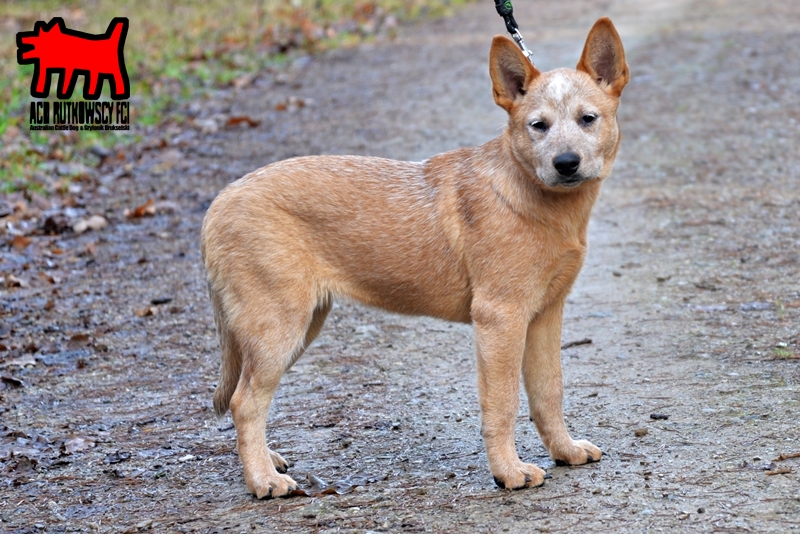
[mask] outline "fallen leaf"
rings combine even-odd
[[[132,210],[125,210],[124,215],[128,218],[141,218],[147,216],[151,216],[155,215],[156,211],[155,205],[153,199],[149,199],[145,204],[138,206]]]
[[[135,311],[135,315],[138,317],[146,317],[156,315],[158,312],[158,308],[151,306],[141,309]]]
[[[81,234],[89,230],[100,230],[109,225],[108,221],[103,216],[97,215],[93,215],[87,219],[83,219],[76,222],[73,226],[73,231],[77,234]]]
[[[311,485],[308,489],[298,488],[288,494],[291,496],[305,496],[314,497],[320,495],[340,495],[352,492],[356,487],[365,485],[368,481],[367,477],[362,475],[355,475],[349,476],[333,485],[330,485],[318,477],[309,473],[307,478]]]
[[[32,239],[28,237],[20,235],[15,235],[11,243],[14,248],[21,250],[25,249],[32,241]]]
[[[5,277],[4,282],[5,287],[10,288],[15,287],[26,288],[30,287],[28,283],[24,280],[17,277],[11,274],[10,274]]]
[[[218,129],[218,125],[214,119],[202,119],[198,120],[195,120],[194,123],[200,130],[204,134],[212,134],[216,133]]]
[[[77,452],[81,452],[89,449],[95,447],[95,442],[81,437],[69,439],[61,445],[61,454],[66,455],[73,454]]]
[[[57,277],[50,273],[43,271],[39,272],[39,277],[53,285],[60,283],[61,279]]]
[[[260,123],[260,121],[255,120],[250,117],[246,116],[230,116],[226,122],[226,127],[235,126],[244,123],[251,127],[257,127]]]
[[[255,80],[256,74],[254,73],[246,73],[232,80],[231,85],[236,89],[241,89],[248,86]]]
[[[277,104],[274,108],[277,111],[294,111],[304,107],[312,105],[313,101],[310,99],[303,99],[296,96],[291,96],[284,101]]]
[[[67,343],[68,349],[73,350],[84,347],[90,345],[91,339],[89,335],[84,333],[79,333],[71,336]]]

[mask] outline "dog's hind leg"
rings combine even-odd
[[[249,292],[238,295],[237,310],[231,329],[241,353],[241,370],[238,382],[230,401],[230,407],[237,433],[237,448],[243,464],[246,484],[249,490],[259,498],[285,496],[298,486],[290,477],[279,473],[286,470],[286,462],[280,455],[269,450],[265,436],[266,425],[269,408],[281,377],[303,351],[309,330],[314,324],[316,304],[311,290],[305,291],[295,282],[281,291]]]
[[[319,334],[324,324],[326,318],[332,306],[332,302],[330,298],[326,298],[315,308],[312,318],[306,333],[302,347],[294,353],[290,367],[296,362]],[[270,455],[274,466],[279,473],[287,473],[289,465],[287,461],[276,451],[270,450]]]

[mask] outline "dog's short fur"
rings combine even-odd
[[[474,324],[482,430],[491,471],[499,487],[513,489],[543,485],[546,473],[535,465],[522,462],[515,451],[514,432],[522,374],[532,418],[550,455],[558,463],[576,465],[601,459],[601,450],[589,442],[570,438],[562,416],[561,331],[564,302],[584,260],[588,220],[602,181],[609,174],[621,140],[616,117],[619,97],[630,76],[621,42],[610,20],[603,18],[593,26],[577,68],[540,73],[508,38],[495,36],[489,56],[495,102],[509,113],[508,127],[500,137],[479,147],[455,150],[418,163],[366,157],[319,156],[290,159],[257,170],[226,187],[210,207],[202,229],[202,248],[222,351],[221,377],[213,401],[218,415],[231,408],[247,486],[258,498],[288,495],[296,486],[282,457],[266,447],[265,430],[268,410],[280,378],[317,336],[335,297],[346,297],[395,312],[425,315]]]

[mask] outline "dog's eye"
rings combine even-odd
[[[530,127],[540,132],[546,132],[548,128],[548,126],[546,122],[539,120],[530,123]]]
[[[583,126],[587,126],[591,124],[595,121],[597,117],[594,115],[590,114],[586,114],[581,117],[580,121]]]

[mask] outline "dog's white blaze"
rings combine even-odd
[[[570,83],[562,72],[554,72],[547,86],[547,95],[554,100],[561,101],[568,93],[570,89]]]

